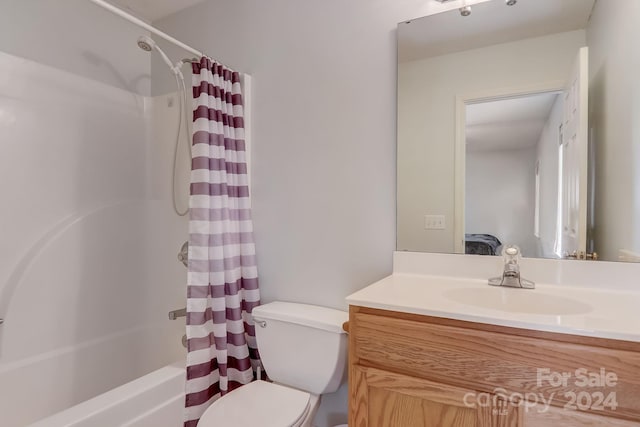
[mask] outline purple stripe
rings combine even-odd
[[[258,278],[241,278],[233,285],[225,284],[224,286],[220,285],[215,286],[207,285],[189,285],[187,289],[187,294],[188,298],[208,298],[206,297],[219,298],[224,297],[229,288],[235,289],[239,288],[249,290],[254,290],[258,289]],[[248,301],[243,301],[242,309],[250,313],[251,313],[254,308],[259,305],[259,301],[252,302]]]
[[[229,90],[225,90],[225,88],[221,88],[210,83],[202,82],[197,86],[193,86],[193,92],[192,90],[193,99],[198,99],[203,94],[214,97],[230,105],[237,106],[243,106],[243,98],[241,94],[234,91],[233,87]]]
[[[242,289],[241,286],[241,280],[236,280],[238,281],[226,283],[224,285],[225,294],[228,295],[236,295],[240,293]],[[240,307],[241,309],[242,311],[242,307]]]
[[[188,312],[186,317],[186,321],[187,325],[202,325],[208,321],[211,321],[213,317],[211,309],[207,308],[204,313],[200,312]]]
[[[207,86],[204,82],[201,85],[193,88],[192,94],[194,99],[198,99],[201,95],[205,94],[208,96],[214,97],[222,103],[227,105],[236,107],[239,106],[243,107],[243,98],[241,94],[235,93],[232,91],[227,91],[223,89],[213,86],[210,84]],[[234,112],[230,111],[229,113],[231,114]]]
[[[258,289],[258,278],[250,279],[243,278],[238,280],[242,282],[242,287],[238,288],[237,285],[230,285],[226,284],[222,285],[214,285],[208,284],[196,285],[190,284],[187,288],[188,298],[194,299],[211,298],[222,298],[226,296],[236,295],[240,293],[240,289],[249,291]],[[250,313],[256,306],[261,305],[259,301],[246,301],[246,306],[243,302],[242,309]]]
[[[195,147],[196,144],[203,144],[220,147],[225,146],[225,137],[223,134],[206,132],[204,131],[198,131],[193,134],[192,143]]]
[[[244,327],[246,334],[250,337],[255,337],[255,325],[251,325],[245,322],[244,323]]]
[[[240,279],[241,283],[241,288],[247,290],[257,290],[259,287],[259,282],[258,278],[248,278],[244,277]],[[249,313],[251,313],[254,308],[259,305],[259,301],[254,302],[250,301],[243,301],[247,305],[243,305],[243,309]]]
[[[218,311],[214,311],[210,308],[206,308],[205,312],[191,312],[187,313],[187,325],[201,325],[211,320],[215,324],[223,324],[229,321],[242,321],[242,313],[240,308],[227,308],[224,312]]]
[[[224,137],[224,135],[206,132],[204,131],[195,131],[192,138],[193,145],[198,144],[204,144],[216,146],[224,146],[227,150],[231,150],[239,152],[246,152],[246,142],[242,139]]]
[[[213,342],[214,348],[215,348],[219,351],[227,350],[228,346],[227,338],[226,336],[224,337],[215,337],[213,338]],[[219,364],[221,367],[221,371],[226,372],[226,365],[219,362]]]
[[[247,357],[240,359],[229,357],[227,363],[227,368],[232,368],[242,372],[243,371],[251,370],[252,368],[250,359]]]
[[[237,312],[241,314],[239,310],[238,309],[226,308],[225,311],[215,310],[211,310],[212,316],[212,322],[215,324],[226,324],[228,320],[238,320],[236,319],[228,319],[227,315],[227,312],[233,316],[233,314]],[[224,349],[227,346],[223,346]]]
[[[232,85],[225,85],[225,87],[215,86],[213,83],[203,82],[194,87],[191,93],[196,100],[205,94],[207,99],[202,101],[199,105],[209,104],[209,97],[215,98],[215,104],[219,103],[222,105],[226,105],[229,109],[230,115],[233,111],[233,107],[243,107],[243,102],[242,94]]]
[[[242,99],[241,90],[234,86],[236,82],[225,82],[221,85],[216,85],[215,80],[216,77],[220,78],[220,74],[216,74],[214,71],[214,81],[206,81],[204,80],[193,86],[193,95],[198,95],[193,98],[198,99],[199,95],[204,94],[214,97],[217,99],[222,100],[240,101],[238,105],[242,105]]]
[[[249,355],[250,359],[254,361],[259,362],[261,358],[260,359],[259,351],[257,348],[253,348],[249,347]]]
[[[192,71],[199,74],[201,68],[207,69],[211,71],[216,71],[216,73],[221,73],[226,72],[228,73],[227,80],[232,76],[233,71],[216,62],[210,58],[203,56],[199,63],[192,63]]]
[[[193,113],[193,121],[203,118],[220,123],[231,128],[244,129],[244,121],[243,117],[233,116],[222,111],[217,109],[206,106],[201,105],[196,108]]]
[[[235,334],[228,332],[226,337],[215,337],[213,333],[206,337],[192,338],[188,340],[188,345],[189,351],[193,351],[205,349],[211,347],[211,343],[215,343],[217,349],[226,349],[228,344],[238,346],[247,345],[247,342],[245,333],[241,333]]]
[[[213,359],[204,363],[188,366],[186,371],[187,379],[201,378],[214,372],[219,368],[217,359]],[[189,351],[193,350],[189,347]],[[188,341],[188,345],[191,343]]]
[[[230,197],[249,197],[249,190],[248,186],[235,186],[224,183],[214,184],[208,183],[196,182],[191,184],[191,195],[209,195],[214,196],[227,195]]]
[[[186,394],[185,403],[186,407],[197,406],[201,405],[217,395],[221,393],[218,381],[209,387],[205,390],[198,392]]]
[[[220,364],[215,360],[200,364],[187,367],[187,380],[205,377],[211,374],[217,370],[223,371],[228,371],[229,368],[238,370],[239,371],[244,371],[252,369],[250,358],[247,357],[239,359],[229,356],[226,364]],[[191,346],[188,351],[192,351]]]
[[[246,162],[242,162],[240,163],[225,161],[225,159],[213,159],[205,157],[195,157],[192,161],[192,170],[203,170],[201,169],[216,171],[227,170],[225,171],[229,172],[233,171],[238,174],[246,174],[247,172]]]
[[[239,73],[234,71],[227,68],[223,65],[216,62],[206,57],[202,57],[199,63],[192,63],[192,70],[194,74],[200,74],[201,69],[207,69],[214,74],[222,75],[224,78],[224,80],[229,80],[233,83],[240,83],[240,77]]]
[[[226,140],[225,138],[225,149],[226,151],[237,152],[245,152],[245,141],[242,139],[231,138],[227,138]]]
[[[202,285],[203,286],[192,285],[188,285],[187,290],[187,299],[194,299],[206,298],[211,296],[210,287]]]
[[[244,300],[243,302],[242,309],[246,311],[247,313],[251,314],[254,308],[260,305],[260,301],[252,301]],[[256,277],[255,282],[256,289],[255,287],[256,290],[258,286],[258,280]],[[248,289],[248,288],[245,284],[244,289]],[[243,279],[243,283],[245,280],[247,279]]]
[[[228,321],[243,321],[242,312],[241,308],[233,308],[227,307],[224,313],[220,311],[215,311],[213,318],[214,323],[217,324],[225,323]]]

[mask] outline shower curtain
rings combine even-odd
[[[260,302],[250,206],[244,135],[243,104],[239,74],[203,56],[200,62],[193,64],[193,93],[194,103],[189,238],[189,255],[187,289],[187,372],[184,427],[193,427],[210,404],[220,396],[254,379],[254,371],[260,364],[251,312]]]

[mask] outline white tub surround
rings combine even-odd
[[[29,427],[97,427],[101,426],[140,427],[174,427],[182,425],[182,416],[184,404],[184,392],[185,362],[182,360],[152,372],[144,376],[98,396],[30,425]]]
[[[488,279],[502,273],[502,257],[396,252],[394,256],[394,270],[393,274],[347,297],[347,302],[352,305],[511,327],[569,334],[640,342],[640,287],[638,280],[640,265],[602,262],[523,259],[521,263],[521,276],[537,283],[535,290],[492,287],[487,284]]]
[[[174,214],[171,205],[171,169],[177,122],[177,101],[169,108],[167,98],[175,94],[152,98],[99,81],[100,72],[94,70],[95,80],[0,51],[0,170],[4,179],[0,180],[2,237],[0,241],[0,318],[5,319],[0,328],[0,419],[1,427],[21,427],[108,391],[168,364],[184,355],[181,338],[184,333],[184,321],[169,321],[167,311],[184,306],[186,270],[175,258],[187,235],[187,222]],[[141,33],[112,26],[114,49],[129,45],[141,54],[134,41]],[[138,61],[111,61],[126,66],[120,77],[128,81],[149,73]],[[26,5],[12,26],[17,32],[28,12]],[[48,46],[57,39],[48,36],[37,38]],[[180,189],[181,194],[188,194],[188,183]],[[70,10],[84,2],[69,2]],[[137,74],[127,67],[137,62]],[[83,36],[75,39],[89,43]]]

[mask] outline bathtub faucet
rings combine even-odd
[[[181,308],[183,309],[173,310],[168,313],[168,316],[170,320],[175,320],[180,317],[186,317],[186,308]]]

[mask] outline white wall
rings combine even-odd
[[[587,32],[587,39],[590,49],[589,59],[590,77],[590,121],[592,145],[595,149],[596,168],[595,173],[595,249],[603,259],[617,260],[620,248],[640,253],[640,222],[638,218],[640,210],[640,171],[638,160],[640,156],[640,83],[637,72],[640,67],[640,51],[636,45],[640,37],[640,3],[621,0],[597,1]]]
[[[554,251],[556,242],[558,206],[559,162],[559,130],[563,117],[563,97],[558,95],[536,146],[536,156],[539,163],[540,191],[539,223],[538,256],[548,258],[556,258],[557,256]]]
[[[535,175],[535,147],[523,148],[525,149],[466,151],[465,233],[490,234],[496,236],[504,245],[513,244],[520,246],[523,256],[531,257],[536,255],[536,240],[534,236],[534,211],[530,208],[534,205]]]
[[[267,3],[253,0],[235,1],[209,1],[154,24],[188,44],[203,50],[226,64],[254,76],[253,204],[262,295],[265,301],[280,299],[345,308],[344,296],[391,272],[391,252],[394,248],[395,56],[395,27],[400,20],[420,14],[425,6],[417,1],[402,6],[361,0],[354,2],[301,2],[282,0]]]
[[[150,93],[150,69],[149,54],[138,48],[136,42],[138,37],[147,32],[106,11],[86,0],[66,0],[62,2],[47,0],[1,0],[0,5],[0,51],[17,56],[33,60],[41,64],[49,65],[62,70],[132,92],[146,95]]]
[[[492,90],[526,87],[535,84],[566,80],[578,48],[585,45],[585,32],[580,30],[509,43],[416,61],[401,64],[399,68],[398,120],[398,250],[437,252],[453,252],[454,179],[455,95],[466,95]],[[439,214],[445,215],[447,228],[443,230],[424,230],[424,215]]]
[[[125,49],[102,66],[85,67],[87,54],[105,57],[105,52],[115,53],[119,46],[135,45],[139,31],[129,31],[110,20],[111,14],[96,15],[85,7],[89,2],[7,1],[0,6],[0,192],[4,204],[0,212],[0,318],[6,319],[0,330],[0,423],[5,427],[21,426],[84,400],[182,357],[184,352],[180,342],[185,323],[167,320],[167,311],[184,307],[186,271],[175,256],[187,236],[186,220],[175,217],[170,204],[170,178],[177,111],[168,107],[165,97],[153,99],[137,94],[145,90],[132,82],[135,76],[149,76],[150,55],[142,54],[143,61]],[[82,40],[82,32],[73,48],[60,45],[59,34],[68,35],[77,24],[110,37]]]
[[[459,7],[459,1],[447,5],[419,0],[397,2],[362,0],[349,1],[243,0],[234,1],[210,0],[154,24],[192,46],[243,72],[250,73],[254,78],[253,165],[253,200],[258,262],[263,301],[282,300],[303,302],[347,309],[343,297],[391,272],[392,252],[395,246],[395,201],[396,27],[398,22],[448,8]],[[317,419],[321,427],[346,421],[346,387],[334,396],[326,396]],[[170,88],[171,82],[167,79],[154,94]],[[178,50],[168,49],[170,55],[185,55]]]

